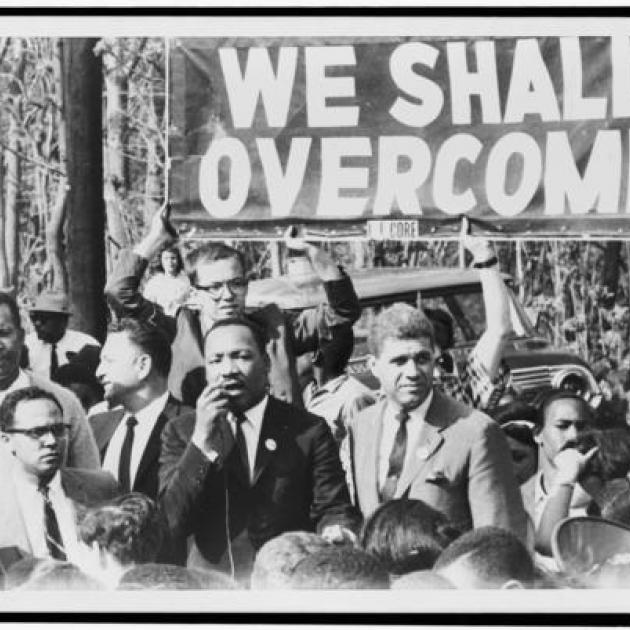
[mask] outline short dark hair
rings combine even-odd
[[[206,332],[204,338],[204,346],[209,335],[217,329],[229,326],[241,326],[250,330],[254,338],[256,344],[262,355],[266,355],[267,333],[257,322],[246,316],[237,316],[215,321]]]
[[[5,430],[13,426],[16,408],[19,403],[24,401],[39,400],[44,399],[53,402],[59,410],[63,417],[63,408],[61,404],[54,394],[39,387],[35,386],[28,386],[30,387],[21,388],[8,393],[0,405],[0,429]]]
[[[0,292],[0,306],[4,305],[9,309],[13,323],[17,328],[22,329],[20,314],[19,308],[15,299],[11,294],[4,292]]]
[[[153,368],[160,376],[167,377],[171,368],[172,356],[171,344],[165,332],[160,328],[148,322],[138,320],[130,318],[122,318],[111,323],[109,327],[109,333],[116,333],[122,332],[126,333],[130,341],[144,352],[150,356]]]
[[[437,559],[434,568],[437,572],[461,559],[467,563],[474,571],[477,577],[485,584],[498,588],[510,580],[518,580],[525,585],[530,584],[536,576],[533,560],[529,552],[520,540],[512,533],[494,526],[484,526],[465,533],[449,545]]]
[[[330,328],[330,339],[321,338],[319,351],[316,354],[316,363],[322,366],[327,375],[341,375],[345,370],[354,349],[354,334],[352,324],[341,324]]]
[[[259,589],[290,588],[293,573],[297,564],[308,555],[321,549],[330,548],[331,544],[315,533],[303,531],[293,531],[284,533],[268,541],[261,547],[256,556],[251,577],[251,588]]]
[[[380,355],[384,342],[387,338],[402,339],[417,339],[424,336],[429,339],[432,346],[435,347],[435,333],[431,322],[424,312],[405,303],[398,302],[382,310],[374,319],[369,329],[368,346],[371,353],[376,356]]]
[[[361,548],[379,559],[391,574],[400,575],[414,571],[431,568],[440,554],[461,532],[451,526],[446,516],[420,500],[406,499],[395,499],[380,505],[364,524],[360,538]]]
[[[155,502],[144,494],[138,493],[129,493],[119,497],[108,504],[93,508],[85,513],[79,527],[79,533],[82,540],[89,546],[95,541],[99,547],[107,551],[123,565],[134,563],[151,562],[156,559],[166,538],[166,523]]]
[[[593,422],[594,418],[593,410],[585,399],[579,394],[570,390],[565,390],[551,389],[544,393],[539,403],[537,420],[536,425],[535,432],[540,432],[544,427],[547,412],[550,406],[555,402],[561,400],[575,400],[583,410],[585,415],[585,421],[589,424]]]
[[[340,547],[334,546],[316,551],[302,559],[296,566],[293,575],[292,588],[319,589],[389,589],[389,576],[385,567],[373,556],[362,550],[345,545]]]
[[[226,576],[216,571],[200,571],[177,565],[154,563],[136,564],[127,570],[121,577],[117,590],[183,590],[234,589],[236,585]]]
[[[197,277],[197,266],[204,263],[210,263],[226,259],[236,259],[240,265],[244,278],[246,275],[246,270],[245,259],[243,255],[240,251],[221,242],[207,242],[196,248],[187,255],[187,266],[189,270],[189,275],[192,283],[196,285]]]

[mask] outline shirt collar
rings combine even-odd
[[[269,397],[268,395],[265,395],[263,399],[256,405],[247,410],[244,414],[248,421],[257,428],[261,426],[264,414]]]
[[[341,374],[339,376],[329,380],[321,386],[317,388],[317,391],[326,391],[332,393],[339,389],[348,378],[348,374]]]
[[[433,390],[431,390],[428,395],[422,403],[417,407],[413,409],[408,411],[409,415],[409,419],[408,422],[413,421],[417,421],[421,422],[425,420],[428,409],[432,401],[433,397]],[[390,412],[393,416],[397,415],[399,408],[394,406],[395,405],[389,405]]]
[[[152,401],[139,411],[133,414],[127,412],[126,417],[133,415],[137,419],[138,424],[153,423],[158,417],[163,410],[167,402],[170,393],[167,391],[160,396]]]

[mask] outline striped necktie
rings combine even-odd
[[[47,547],[51,557],[57,560],[66,561],[67,557],[63,544],[57,519],[54,509],[49,497],[49,485],[41,485],[38,489],[42,495],[44,500],[44,522]]]

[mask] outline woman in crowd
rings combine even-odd
[[[157,263],[155,267],[155,272],[147,282],[143,293],[145,298],[160,305],[167,315],[174,315],[180,305],[184,303],[190,291],[190,282],[185,272],[181,253],[178,247],[170,245],[162,249],[157,258]]]

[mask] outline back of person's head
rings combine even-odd
[[[583,477],[593,476],[604,482],[614,479],[626,477],[630,471],[630,428],[626,427],[606,429],[590,429],[577,437],[577,447],[583,454],[597,446],[597,450],[585,465]]]
[[[19,587],[30,579],[37,567],[41,564],[48,562],[48,560],[43,558],[37,558],[33,556],[27,556],[14,563],[6,570],[5,577],[5,589],[8,590]]]
[[[123,319],[113,321],[109,327],[109,333],[125,333],[130,342],[139,348],[142,352],[147,354],[151,359],[152,366],[156,373],[165,378],[168,376],[171,367],[172,355],[171,344],[165,332],[160,328],[148,322],[129,318],[121,318]]]
[[[405,303],[399,302],[381,310],[371,323],[368,336],[368,346],[371,354],[379,357],[385,340],[389,338],[396,339],[416,339],[422,337],[428,338],[433,347],[435,347],[435,333],[430,320],[422,311]]]
[[[118,585],[118,590],[205,590],[209,582],[204,580],[199,573],[178,565],[151,563],[134,565],[122,575]]]
[[[165,539],[166,525],[164,518],[154,501],[141,493],[129,493],[118,498],[108,504],[88,510],[79,525],[79,534],[84,543],[91,547],[95,542],[101,550],[108,552],[122,566],[137,563],[147,563],[155,560]]]
[[[514,534],[494,526],[485,526],[465,533],[445,549],[435,563],[434,569],[437,573],[451,582],[458,588],[504,588],[512,586],[529,586],[536,576],[532,557],[524,545]]]
[[[251,577],[251,589],[273,589],[290,588],[293,574],[296,566],[303,558],[317,551],[330,548],[331,544],[322,537],[310,532],[298,531],[284,533],[268,541],[261,547],[256,556]]]
[[[207,263],[211,263],[227,259],[236,259],[240,265],[244,278],[246,275],[246,266],[243,254],[238,250],[220,242],[208,242],[201,245],[190,252],[187,257],[187,267],[189,271],[190,280],[193,285],[197,283],[197,277],[196,273],[198,265]]]
[[[434,330],[436,343],[440,350],[444,351],[453,347],[454,343],[454,328],[452,318],[448,312],[443,309],[437,308],[429,308],[423,307],[423,311],[432,323]]]
[[[627,479],[623,480],[615,480],[606,485],[610,486],[614,484],[618,485],[614,492],[609,486],[606,498],[602,499],[599,506],[600,510],[600,516],[607,520],[623,524],[630,527],[630,485]]]
[[[447,579],[430,570],[417,570],[403,575],[393,580],[391,584],[391,590],[431,590],[452,589],[456,588]]]
[[[396,499],[380,505],[364,524],[360,537],[361,547],[380,561],[392,575],[400,575],[413,571],[431,568],[442,551],[459,535],[459,531],[452,527],[445,515],[419,500],[405,499]]]
[[[343,546],[334,546],[314,552],[304,558],[296,565],[291,583],[291,588],[302,589],[389,589],[389,576],[385,567],[373,556],[362,550],[345,545]]]
[[[22,590],[102,590],[103,586],[100,582],[85,573],[77,566],[69,562],[64,562],[53,560],[46,560],[37,564],[33,569],[29,577],[18,587]]]
[[[99,361],[100,347],[93,345],[86,345],[77,353],[73,353],[66,364],[59,366],[54,375],[54,380],[59,384],[71,390],[76,394],[86,411],[95,404],[103,400],[103,387],[96,377],[96,371]]]

